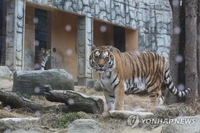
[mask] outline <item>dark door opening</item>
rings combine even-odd
[[[117,26],[114,26],[114,46],[120,50],[121,52],[125,52],[125,29],[121,27]]]
[[[3,50],[3,0],[1,0],[0,3],[0,65],[4,64],[2,63],[3,59],[2,60],[3,56],[2,58]]]
[[[6,18],[5,20],[6,16],[5,18],[7,11],[7,1],[5,0],[0,0],[0,65],[5,65],[6,55],[6,40],[5,42],[6,38]]]
[[[39,64],[40,65],[39,53],[41,49],[42,48],[46,49],[50,49],[50,28],[51,30],[50,25],[50,12],[49,12],[45,10],[36,8],[35,11],[35,16],[36,20],[35,27],[35,39],[38,43],[35,46],[35,64]],[[45,66],[45,69],[50,68],[50,63],[47,63],[49,64]],[[41,68],[39,67],[34,68],[37,70]]]

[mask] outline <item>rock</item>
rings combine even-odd
[[[154,114],[150,112],[139,112],[124,110],[110,110],[109,113],[111,117],[117,118],[126,119],[130,116],[132,115],[136,115],[140,117],[141,118],[146,118],[150,116],[153,116]]]
[[[4,78],[0,78],[0,90],[7,91],[12,91],[13,83],[13,81],[9,79]]]
[[[37,124],[39,120],[39,118],[3,118],[1,119],[0,120],[0,132],[2,132],[10,130],[14,130],[21,129],[23,127],[28,126],[32,127],[32,126],[34,123]]]
[[[33,129],[31,128],[31,129],[24,130],[24,129],[18,129],[18,130],[12,131],[12,132],[8,131],[9,133],[44,133],[45,131],[42,130],[42,129]],[[6,133],[8,133],[6,132]],[[6,130],[7,131],[7,130]]]
[[[7,66],[0,66],[0,78],[4,78],[11,79],[13,78],[13,74],[12,73]]]
[[[200,131],[200,125],[199,127],[200,119],[200,115],[196,115],[198,116],[189,116],[179,117],[172,119],[169,121],[170,123],[163,126],[161,133],[199,133]]]
[[[99,80],[97,80],[94,85],[94,89],[97,91],[102,91],[103,89]]]
[[[68,133],[99,133],[100,129],[100,126],[98,122],[92,119],[78,119],[74,121],[69,125],[68,129]]]
[[[86,83],[86,87],[89,88],[93,88],[96,81],[97,80],[91,79],[87,79]]]
[[[16,71],[14,74],[14,78],[13,91],[18,92],[29,94],[43,95],[45,90],[44,86],[46,85],[50,85],[53,90],[74,90],[74,82],[72,76],[63,69],[51,69],[49,70],[43,70],[25,71]]]

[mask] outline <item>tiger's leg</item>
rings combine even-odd
[[[102,90],[104,91],[104,95],[106,100],[106,106],[104,107],[105,109],[104,108],[105,111],[114,110],[114,106],[115,98],[114,93],[110,93],[106,90]]]
[[[125,96],[124,89],[124,85],[119,84],[114,90],[113,92],[108,92],[105,88],[104,90],[104,94],[106,101],[106,106],[107,104],[105,111],[114,110],[123,110],[124,104],[124,94]]]
[[[163,84],[161,85],[161,89],[159,93],[159,101],[158,106],[162,106],[164,104],[166,96],[166,91],[165,93],[166,87],[166,86],[167,85]]]
[[[115,89],[115,98],[114,109],[117,110],[123,110],[124,108],[124,99],[125,94],[124,90],[125,92],[124,88],[124,84],[122,83],[125,83],[121,81],[117,87]]]
[[[160,80],[158,80],[154,83],[153,84],[153,85],[148,88],[148,91],[150,100],[150,104],[148,108],[147,107],[147,111],[151,111],[159,104],[159,100],[161,93],[161,87]]]
[[[165,99],[163,95],[162,94],[161,90],[160,89],[159,94],[158,98],[159,96],[159,101],[157,106],[162,106],[164,102]]]

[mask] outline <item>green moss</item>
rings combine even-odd
[[[77,112],[73,112],[71,113],[61,113],[58,115],[58,119],[56,120],[52,123],[52,127],[57,128],[64,128],[68,127],[69,124],[73,122],[73,121],[77,119],[79,119],[83,118],[81,119],[88,118],[87,114],[81,112],[75,113]]]

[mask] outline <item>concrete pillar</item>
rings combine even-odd
[[[93,19],[88,17],[84,17],[80,16],[78,20],[78,34],[77,38],[78,52],[78,84],[81,85],[87,85],[88,79],[89,81],[92,77],[92,71],[88,66],[88,61],[91,50],[91,48],[93,44]]]
[[[26,1],[22,0],[15,0],[13,1],[7,1],[7,7],[6,26],[6,64],[10,69],[14,71],[17,70],[22,70],[23,68],[23,61],[24,55],[23,57],[24,49],[24,44],[25,18],[25,9]]]

